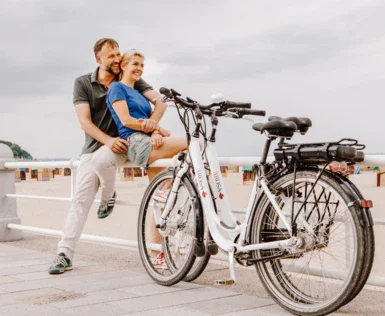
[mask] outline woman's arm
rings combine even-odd
[[[159,133],[164,137],[169,137],[171,135],[169,131],[161,127],[159,127]]]
[[[118,117],[124,126],[134,130],[142,131],[142,120],[138,120],[130,116],[129,110],[128,107],[127,102],[123,100],[118,100],[113,103],[112,106]]]

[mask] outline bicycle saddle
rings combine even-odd
[[[264,123],[255,123],[252,127],[254,130],[262,132],[267,131],[270,135],[275,136],[288,138],[292,137],[294,133],[297,129],[297,125],[293,122],[292,121],[274,120],[275,121],[271,121]]]
[[[292,117],[284,118],[276,116],[273,116],[269,117],[268,121],[273,121],[277,120],[288,121],[294,122],[297,126],[299,131],[301,134],[305,134],[312,125],[312,121],[308,118],[304,117]]]

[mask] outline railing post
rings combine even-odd
[[[6,198],[6,194],[15,194],[15,169],[6,169],[3,164],[7,161],[13,160],[13,152],[7,145],[0,143],[0,242],[20,240],[22,237],[21,231],[12,230],[7,227],[8,223],[21,224],[21,221],[17,214],[17,208],[15,199]]]

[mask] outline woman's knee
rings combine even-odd
[[[164,139],[166,143],[171,150],[180,151],[186,150],[188,148],[187,139],[183,138],[171,137]]]

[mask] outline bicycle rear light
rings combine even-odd
[[[371,208],[373,207],[373,203],[372,200],[361,200],[361,206],[364,208]]]

